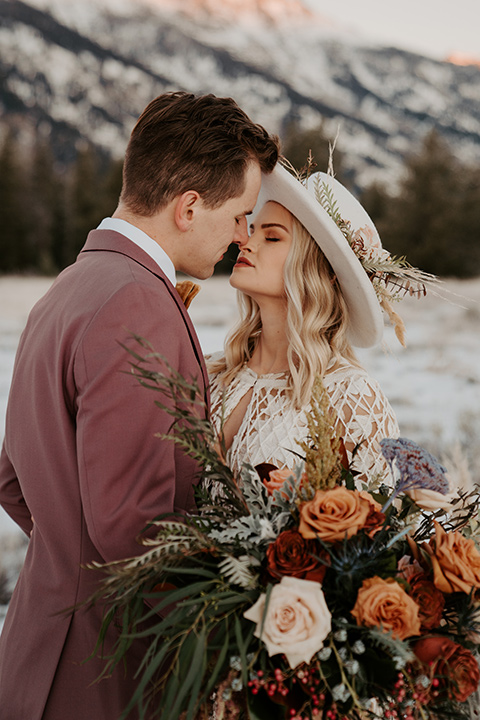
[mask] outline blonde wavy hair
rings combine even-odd
[[[284,268],[285,289],[287,300],[287,319],[288,361],[290,376],[288,388],[293,405],[297,408],[305,407],[310,402],[312,389],[316,377],[323,377],[333,358],[335,366],[345,359],[357,367],[361,367],[347,338],[348,309],[336,277],[328,261],[316,242],[299,221],[293,216],[292,244]],[[220,383],[227,386],[253,354],[262,329],[260,311],[257,302],[243,293],[237,292],[241,318],[226,337],[224,357],[207,363],[209,372],[218,374]]]

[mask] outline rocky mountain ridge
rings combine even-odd
[[[177,89],[233,96],[252,118],[282,135],[291,121],[306,129],[323,122],[324,131],[332,138],[339,132],[338,147],[344,154],[344,169],[357,179],[358,185],[396,181],[405,155],[414,150],[428,130],[436,126],[462,161],[480,161],[480,67],[458,66],[394,48],[367,46],[306,8],[299,0],[215,0],[102,0],[0,0],[0,131],[8,125],[20,128],[26,138],[35,126],[53,135],[58,153],[66,158],[83,137],[116,156],[122,156],[133,122],[148,101],[161,92]]]

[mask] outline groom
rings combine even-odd
[[[184,512],[193,506],[193,484],[198,481],[198,466],[174,444],[154,436],[168,431],[171,419],[154,404],[153,396],[128,374],[129,355],[120,343],[135,348],[131,332],[148,340],[185,378],[194,377],[207,394],[207,377],[199,343],[185,307],[175,288],[176,270],[201,279],[208,278],[230,243],[244,241],[247,231],[246,216],[254,209],[262,172],[271,172],[278,157],[277,139],[253,123],[232,99],[173,93],[159,96],[146,107],[132,133],[125,156],[122,193],[115,213],[91,232],[76,262],[62,273],[32,311],[18,348],[7,412],[5,439],[0,461],[0,503],[30,538],[26,560],[11,601],[0,642],[0,716],[5,720],[118,720],[136,687],[133,676],[145,650],[140,641],[133,645],[126,666],[118,666],[109,679],[94,683],[104,664],[99,658],[83,662],[93,652],[101,624],[102,607],[82,608],[69,614],[63,611],[85,601],[95,590],[100,574],[84,568],[87,563],[111,561],[140,553],[136,539],[151,519],[163,512]],[[113,623],[103,645],[104,656],[111,652],[116,633]]]

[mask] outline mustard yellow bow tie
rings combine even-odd
[[[177,283],[175,288],[183,301],[187,309],[190,305],[192,301],[200,291],[201,286],[189,280],[185,280]]]

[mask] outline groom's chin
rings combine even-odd
[[[200,270],[201,269],[199,269],[194,272],[196,273],[191,276],[199,280],[205,280],[209,278],[213,275],[214,271],[214,266],[212,267],[213,268]]]

